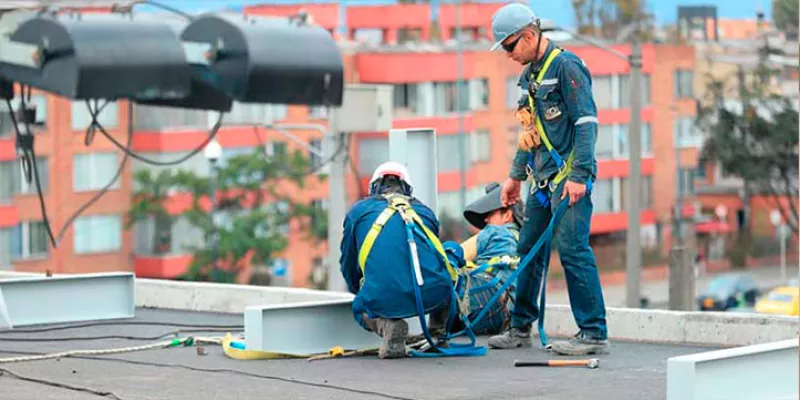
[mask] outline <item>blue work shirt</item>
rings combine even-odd
[[[345,217],[341,249],[340,268],[349,291],[356,295],[353,304],[354,319],[363,326],[362,312],[373,318],[399,319],[412,317],[417,315],[414,287],[416,281],[412,272],[413,267],[405,223],[399,213],[395,212],[381,230],[366,260],[364,272],[365,278],[361,286],[362,273],[358,261],[358,255],[367,235],[377,218],[388,206],[387,200],[380,196],[372,196],[356,203]],[[429,313],[446,305],[452,291],[452,281],[443,261],[436,251],[422,235],[414,235],[424,282],[420,288],[425,312]],[[438,235],[439,222],[432,210],[412,197],[410,204],[430,231]]]
[[[477,256],[474,264],[479,266],[487,262],[494,257],[501,257],[507,255],[513,257],[517,256],[518,238],[518,230],[515,224],[511,223],[502,225],[486,225],[479,233],[477,239]]]
[[[585,184],[590,178],[594,181],[597,171],[597,162],[595,156],[595,146],[598,124],[596,107],[592,92],[592,78],[584,62],[572,52],[562,49],[561,53],[552,61],[534,97],[534,104],[547,136],[554,148],[566,163],[571,151],[575,151],[571,172],[567,179],[574,182]],[[550,178],[558,172],[558,166],[543,143],[533,150],[533,177],[538,182]],[[520,107],[528,105],[529,83],[535,80],[547,57],[557,47],[549,40],[544,56],[539,59],[535,65],[531,63],[524,69],[518,83],[525,92],[519,101]],[[527,176],[528,152],[518,149],[511,168],[510,177],[517,180],[525,180]]]

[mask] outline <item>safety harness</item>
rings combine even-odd
[[[367,258],[375,242],[381,231],[390,218],[397,212],[405,223],[410,256],[409,264],[415,280],[414,290],[417,313],[423,333],[428,344],[435,352],[410,351],[410,356],[415,357],[461,356],[481,356],[486,354],[486,348],[482,346],[476,346],[477,340],[466,316],[459,307],[458,300],[461,298],[457,292],[456,287],[463,290],[462,275],[450,264],[441,242],[435,234],[426,226],[410,204],[409,197],[401,194],[382,195],[387,200],[388,206],[378,217],[370,229],[359,252],[359,264],[362,274],[362,282],[366,274],[365,266]],[[451,326],[455,315],[468,327],[463,333],[467,334],[470,340],[470,344],[462,344],[450,343],[448,348],[438,347],[431,335],[427,325],[420,287],[424,286],[424,281],[419,259],[415,235],[423,239],[430,247],[434,249],[446,268],[453,283],[451,287],[451,296],[446,324],[447,328]]]

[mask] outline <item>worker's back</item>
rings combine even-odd
[[[353,263],[367,240],[368,233],[389,204],[383,196],[372,196],[356,203],[348,214],[345,224],[345,235],[351,234],[353,239],[343,238],[342,271],[350,289],[356,296],[354,303],[354,312],[358,313],[362,311],[368,314],[391,319],[411,317],[417,315],[414,288],[417,282],[412,271],[413,266],[405,222],[397,211],[390,217],[381,230],[365,259],[364,270],[365,279],[361,280],[361,268]],[[429,241],[425,237],[422,228],[414,234],[415,241],[424,283],[420,288],[425,311],[429,312],[442,306],[447,300],[451,292],[452,281],[443,260]],[[409,203],[430,232],[438,236],[439,230],[438,220],[432,210],[412,197]]]

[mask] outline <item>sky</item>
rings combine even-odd
[[[680,4],[684,6],[695,5],[707,5],[716,6],[719,18],[738,19],[755,17],[756,11],[760,9],[764,12],[767,19],[771,21],[771,0],[646,0],[647,10],[655,15],[657,25],[668,24],[674,24],[677,18],[677,8]],[[326,0],[306,0],[302,1],[294,0],[159,0],[163,3],[190,12],[213,11],[228,8],[238,9],[245,5],[264,4],[332,3],[336,1]],[[543,19],[550,20],[560,26],[573,27],[574,21],[570,0],[529,0],[527,4]],[[387,4],[395,3],[395,0],[345,0],[347,5]],[[148,11],[152,9],[149,5],[137,6],[137,11]],[[446,0],[442,2],[449,3],[453,0]]]

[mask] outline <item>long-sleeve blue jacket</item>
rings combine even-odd
[[[535,108],[548,137],[554,148],[565,162],[574,147],[575,152],[571,172],[567,180],[585,184],[587,180],[596,178],[597,162],[595,156],[595,145],[597,133],[597,111],[592,92],[592,80],[589,70],[581,59],[568,50],[562,50],[561,54],[554,59],[544,76],[541,84],[534,97]],[[535,181],[541,181],[551,177],[559,170],[556,163],[543,144],[533,150],[533,173]],[[551,40],[543,57],[535,64],[529,64],[521,74],[518,84],[525,92],[519,100],[519,106],[527,106],[529,86],[543,66],[544,61],[556,47]],[[518,149],[511,168],[510,177],[517,180],[527,179],[526,167],[529,157],[529,152]],[[549,109],[551,118],[545,117]]]
[[[342,274],[350,292],[356,295],[353,304],[354,317],[363,327],[362,312],[371,318],[409,318],[417,315],[414,290],[412,285],[416,284],[412,270],[409,245],[405,224],[400,215],[396,211],[382,229],[375,242],[366,260],[363,284],[361,268],[358,263],[358,254],[370,229],[375,221],[388,205],[384,197],[374,196],[358,201],[345,216],[341,251],[340,266]],[[430,246],[422,235],[414,235],[417,247],[424,283],[420,289],[426,314],[445,305],[451,294],[452,282],[444,263],[434,248]],[[432,210],[417,200],[412,198],[410,203],[425,225],[438,236],[439,223]]]

